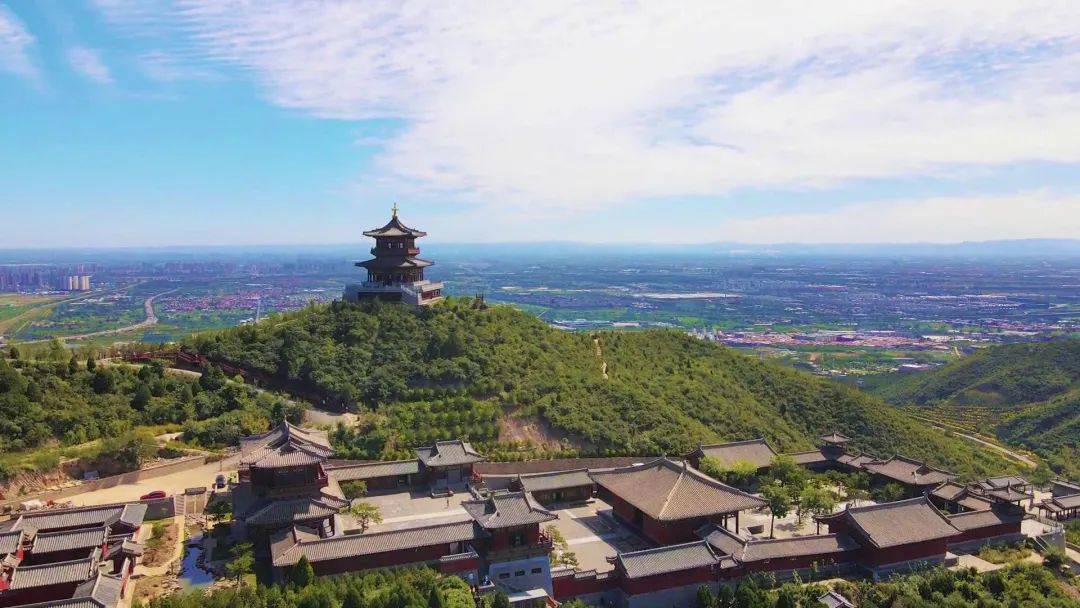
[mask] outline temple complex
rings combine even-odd
[[[416,244],[416,239],[423,237],[428,233],[405,226],[398,217],[396,204],[389,222],[381,228],[365,231],[364,236],[375,238],[375,245],[370,251],[374,258],[364,261],[356,262],[356,266],[364,268],[367,272],[367,279],[362,283],[346,285],[343,297],[345,301],[354,302],[373,299],[411,304],[418,306],[430,305],[442,299],[442,283],[427,281],[424,276],[424,269],[435,263],[419,258],[419,249]]]

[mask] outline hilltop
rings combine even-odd
[[[894,405],[917,407],[927,415],[996,436],[1003,441],[1027,447],[1062,466],[1075,465],[1075,449],[1080,443],[1080,339],[1057,342],[1018,344],[989,347],[937,369],[923,373],[892,378],[875,389],[876,393]]]
[[[510,447],[498,441],[508,422],[521,421],[543,428],[559,439],[562,451],[598,454],[682,454],[698,444],[765,436],[781,452],[812,448],[819,433],[835,429],[858,439],[858,447],[878,455],[901,453],[970,475],[1006,470],[1002,457],[946,436],[858,390],[671,331],[575,333],[553,329],[532,315],[504,306],[479,311],[460,298],[424,310],[374,303],[315,306],[250,325],[197,336],[185,345],[215,360],[248,369],[267,381],[315,397],[327,406],[363,412],[366,427],[359,432],[334,435],[350,456],[387,458],[423,443],[452,436],[467,438],[511,458]]]

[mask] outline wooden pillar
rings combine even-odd
[[[738,534],[739,530],[739,513],[738,510],[735,514],[735,527],[734,531],[737,535]]]

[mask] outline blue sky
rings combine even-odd
[[[422,4],[201,0],[0,0],[0,218],[0,247],[115,246],[356,242],[398,202],[404,218],[442,241],[577,240],[623,242],[934,242],[1045,237],[1080,238],[1080,16],[1080,4],[1056,2],[873,3],[860,13],[843,4],[685,3],[676,12],[662,3],[548,2]]]

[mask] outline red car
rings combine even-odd
[[[165,491],[161,490],[156,490],[149,493],[145,494],[140,497],[140,500],[146,500],[159,499],[166,498],[167,495]]]

